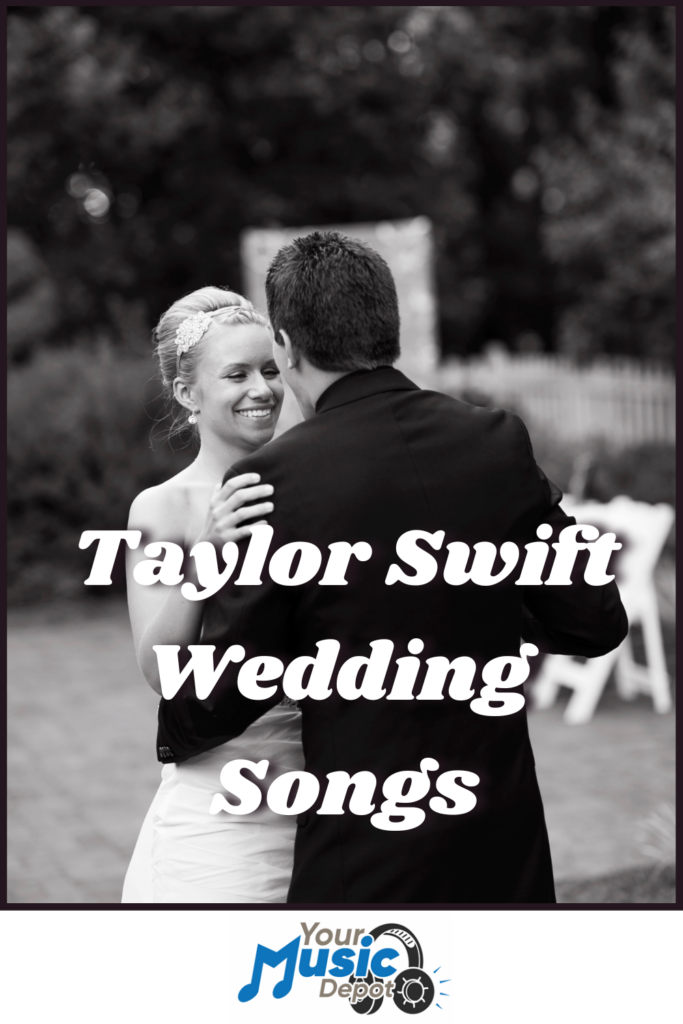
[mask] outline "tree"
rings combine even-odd
[[[436,226],[436,269],[443,352],[470,353],[494,336],[510,345],[668,354],[671,344],[672,66],[673,8],[563,7],[10,7],[10,223],[25,230],[39,246],[58,287],[63,317],[51,340],[57,343],[107,330],[142,345],[146,330],[176,296],[210,281],[239,286],[239,233],[246,226],[326,224],[428,215]]]
[[[561,349],[578,355],[597,350],[674,360],[675,217],[674,86],[674,8],[664,8],[658,36],[648,31],[648,10],[640,8],[638,20],[617,33],[617,52],[613,67],[616,103],[604,109],[586,89],[578,92],[577,134],[540,145],[532,156],[547,188],[548,216],[543,230],[547,253],[559,269],[558,290],[566,296],[559,319],[558,340]]]

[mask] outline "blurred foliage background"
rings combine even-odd
[[[82,528],[122,528],[133,494],[179,470],[191,455],[148,440],[162,409],[150,356],[150,329],[163,310],[180,295],[209,282],[240,288],[239,233],[246,227],[359,222],[427,215],[436,229],[436,282],[442,355],[467,356],[496,337],[512,351],[558,351],[584,362],[600,354],[622,354],[674,364],[674,7],[9,7],[9,127],[10,591],[13,602],[80,593],[89,555],[76,550]],[[594,476],[603,498],[612,490],[670,500],[671,454],[646,452],[634,458],[605,451]],[[560,449],[543,455],[561,487],[568,483],[572,460]],[[634,466],[650,472],[662,462],[653,490]]]

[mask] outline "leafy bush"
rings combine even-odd
[[[587,490],[587,497],[602,501],[607,501],[619,494],[625,494],[636,500],[652,503],[665,502],[675,507],[675,450],[672,444],[648,443],[597,459]]]
[[[571,491],[577,463],[580,458],[588,460],[583,498],[606,502],[619,495],[626,495],[635,500],[653,504],[665,502],[675,507],[675,446],[665,442],[650,442],[617,450],[609,447],[599,439],[588,442],[565,442],[552,435],[532,428],[530,432],[536,460],[548,476],[564,491]]]
[[[9,600],[15,604],[57,597],[85,596],[83,586],[94,549],[82,552],[77,548],[80,535],[84,529],[124,529],[132,498],[143,488],[157,484],[185,467],[195,454],[191,447],[175,453],[164,442],[150,440],[164,411],[158,385],[152,383],[152,360],[126,354],[101,341],[97,346],[40,351],[32,363],[12,370],[9,379]],[[115,580],[116,590],[124,585],[120,571]]]

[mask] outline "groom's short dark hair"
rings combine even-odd
[[[268,311],[276,339],[281,345],[280,328],[285,330],[298,350],[314,367],[329,371],[349,371],[393,364],[400,354],[398,301],[394,280],[386,261],[365,243],[335,231],[316,232],[297,239],[277,253],[268,270],[266,284]]]

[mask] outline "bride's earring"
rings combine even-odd
[[[193,411],[188,418],[188,423],[194,426],[197,422],[197,417]]]

